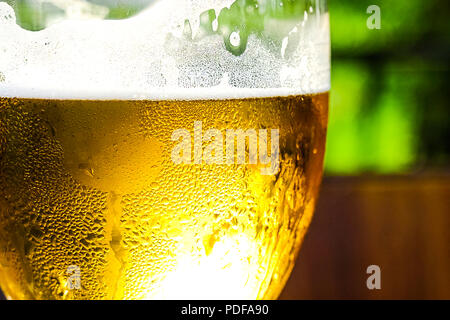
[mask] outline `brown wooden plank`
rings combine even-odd
[[[406,176],[397,177],[325,178],[323,184],[315,216],[292,274],[280,299],[450,299],[450,178],[446,176]],[[374,263],[381,267],[381,290],[368,290],[366,286],[366,267]]]

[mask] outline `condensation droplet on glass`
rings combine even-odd
[[[212,23],[212,29],[214,32],[217,31],[218,27],[218,20],[217,18],[213,20]]]
[[[190,23],[189,20],[186,19],[184,23],[183,32],[183,34],[186,38],[191,39],[192,39],[192,28]]]
[[[284,39],[283,37],[281,49],[281,55],[283,59],[285,56],[286,49],[288,44],[289,38],[286,36]]]
[[[240,37],[239,32],[235,32],[237,31],[230,33],[230,39],[229,37],[231,45],[237,47],[240,45]]]

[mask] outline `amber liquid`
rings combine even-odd
[[[6,296],[12,299],[74,299],[223,298],[237,299],[276,298],[280,293],[294,264],[304,235],[311,221],[321,179],[326,135],[328,107],[328,93],[312,95],[246,99],[174,101],[60,100],[0,98],[0,285]],[[261,174],[262,164],[173,163],[171,153],[176,142],[170,138],[174,130],[184,128],[194,135],[194,121],[201,121],[203,131],[214,128],[224,131],[228,129],[279,129],[279,170],[271,175]],[[71,265],[79,269],[78,275],[69,270]],[[74,276],[78,278],[79,287],[73,287]]]

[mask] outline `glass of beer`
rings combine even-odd
[[[325,0],[167,0],[141,1],[138,10],[127,10],[121,19],[114,16],[114,1],[46,1],[0,2],[0,285],[7,299],[274,299],[278,297],[293,267],[303,238],[312,218],[322,175],[327,123],[330,80],[329,22]],[[39,11],[24,23],[24,12]],[[32,28],[33,17],[40,17],[38,27]]]

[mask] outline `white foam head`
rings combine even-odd
[[[328,14],[316,12],[312,15],[306,12],[303,21],[265,20],[265,33],[290,28],[280,45],[267,45],[266,40],[253,34],[249,36],[246,50],[239,56],[234,55],[225,48],[223,35],[213,34],[199,37],[199,15],[206,10],[214,8],[217,14],[234,1],[227,0],[189,1],[159,0],[137,16],[124,20],[107,20],[90,18],[86,20],[68,18],[37,32],[28,31],[17,25],[13,9],[7,3],[0,3],[0,97],[17,97],[62,99],[180,99],[279,96],[329,91],[330,82],[329,37]],[[192,36],[186,36],[185,18],[190,21]],[[233,32],[231,42],[239,42],[239,35]]]

